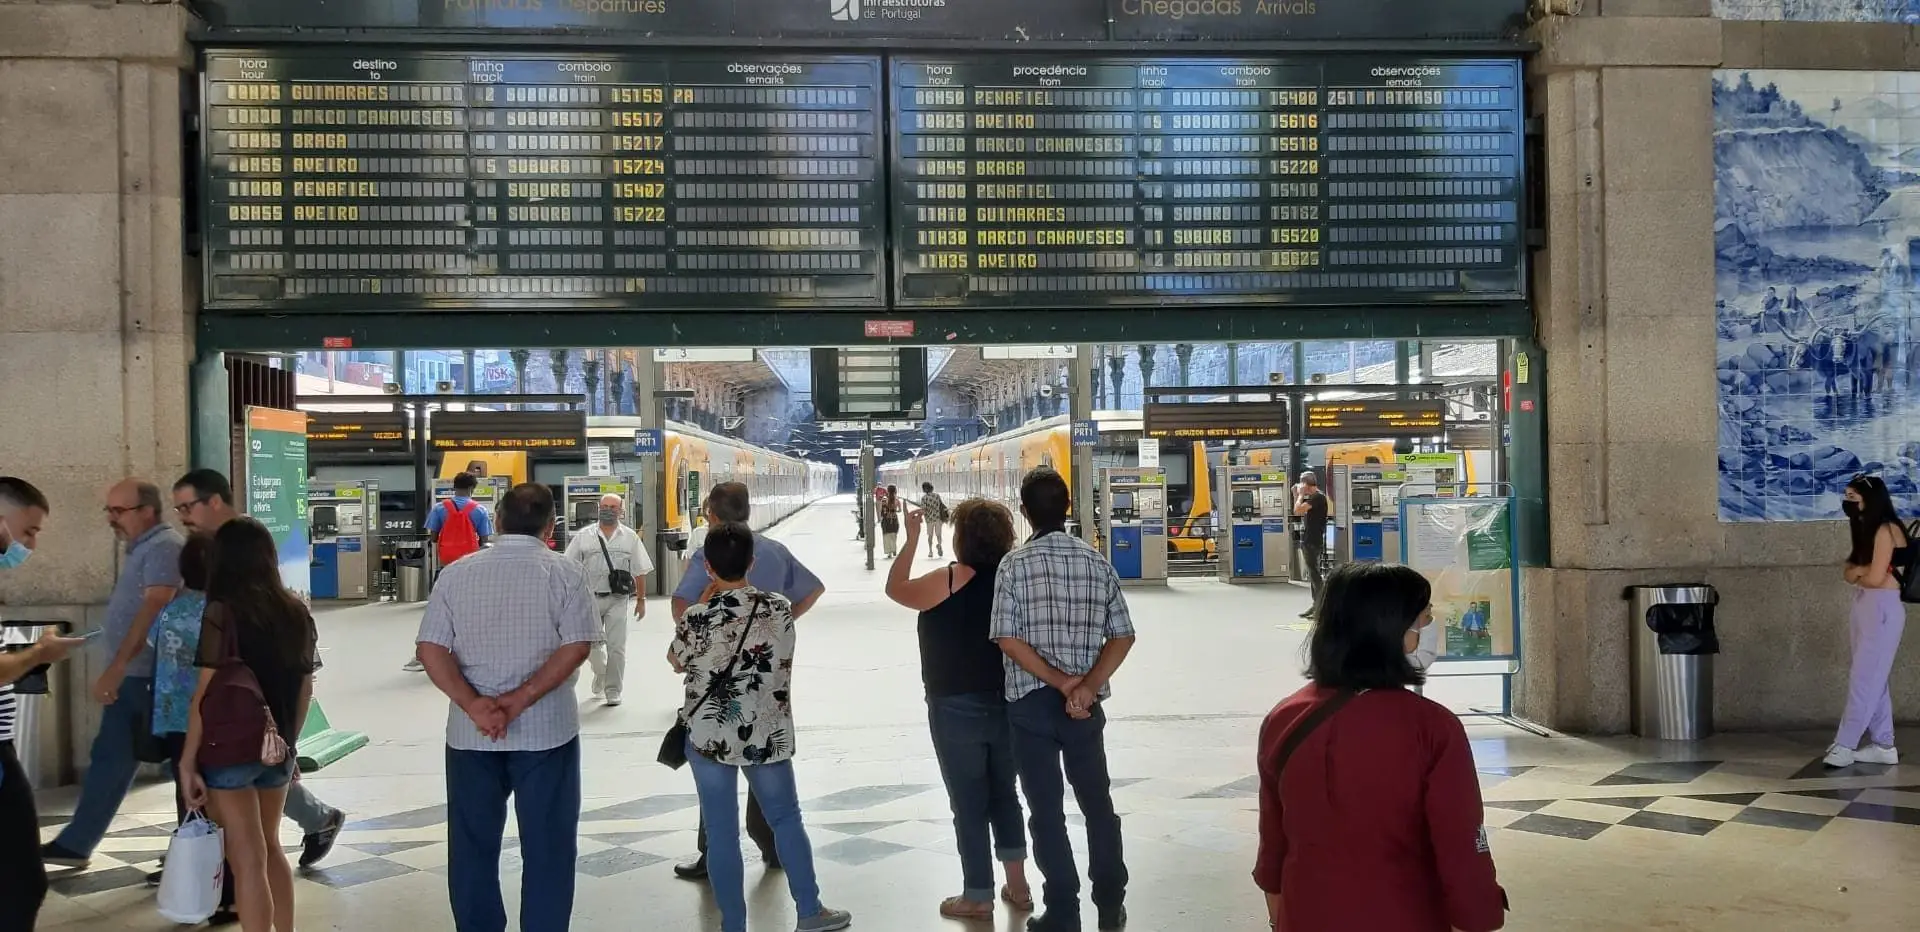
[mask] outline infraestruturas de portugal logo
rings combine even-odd
[[[851,22],[860,20],[863,16],[865,0],[828,0],[832,19],[838,21]]]

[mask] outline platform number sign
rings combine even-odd
[[[659,429],[637,429],[634,433],[634,440],[633,451],[635,456],[658,456],[663,453],[664,443],[663,431]]]
[[[1092,447],[1097,445],[1098,439],[1098,424],[1093,421],[1075,421],[1072,426],[1072,445],[1078,447]]]

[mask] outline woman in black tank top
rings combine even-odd
[[[995,911],[993,860],[1002,861],[1008,879],[999,896],[1018,911],[1032,910],[1032,894],[1025,876],[1026,842],[1021,808],[1015,790],[1015,770],[1004,693],[1004,656],[989,634],[997,567],[1015,542],[1011,516],[1003,506],[978,498],[960,503],[950,514],[955,564],[909,579],[923,523],[922,512],[909,510],[906,520],[907,539],[890,569],[886,593],[894,602],[919,612],[917,631],[932,740],[950,801],[963,873],[963,892],[940,903],[941,916],[959,919],[990,919]]]

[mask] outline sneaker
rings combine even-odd
[[[303,869],[311,868],[329,855],[344,824],[344,813],[336,810],[333,816],[322,830],[304,836],[298,866]]]
[[[617,707],[621,705],[623,700],[620,694],[609,692],[604,699],[604,705],[608,707]]]
[[[673,873],[680,879],[694,881],[706,879],[708,875],[708,869],[705,855],[701,855],[694,859],[674,864]]]
[[[40,849],[41,859],[44,865],[76,869],[85,869],[90,863],[90,856],[76,853],[56,843],[46,843]]]
[[[801,919],[796,923],[795,932],[835,932],[849,927],[852,922],[852,914],[847,911],[823,907],[815,916]]]
[[[1115,906],[1111,908],[1100,908],[1097,927],[1100,932],[1117,932],[1127,925],[1128,917],[1124,906]]]
[[[1828,768],[1843,768],[1851,766],[1856,762],[1856,754],[1854,750],[1835,744],[1829,748],[1823,762]]]
[[[1855,762],[1893,766],[1899,764],[1899,755],[1897,749],[1891,746],[1884,747],[1872,744],[1859,749],[1853,755]]]
[[[401,669],[406,672],[424,672],[425,668],[423,663],[417,658],[409,660]]]

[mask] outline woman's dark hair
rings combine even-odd
[[[308,664],[312,654],[312,627],[305,606],[284,585],[279,571],[277,550],[270,532],[260,522],[248,517],[238,517],[222,525],[214,535],[206,592],[208,604],[222,607],[227,622],[251,626],[267,634],[281,662],[292,669]]]
[[[995,569],[1015,544],[1015,530],[1010,512],[1003,505],[981,498],[968,498],[952,510],[954,556],[958,562],[977,571]]]
[[[1849,516],[1851,548],[1847,563],[1856,566],[1869,566],[1873,559],[1875,538],[1882,525],[1899,524],[1900,520],[1884,480],[1876,475],[1860,475],[1851,480],[1846,486],[1861,497],[1861,505],[1856,513]]]
[[[888,485],[886,488],[887,497],[889,501],[897,501],[898,497],[898,491],[896,486],[892,485]]]
[[[184,542],[179,559],[178,570],[185,589],[197,592],[206,592],[211,566],[214,541],[212,535],[197,533],[189,536]]]
[[[703,552],[711,578],[719,581],[732,582],[744,579],[753,561],[754,543],[753,533],[745,523],[729,522],[718,525],[710,530],[703,546]]]
[[[932,493],[934,490],[934,485],[930,482],[922,482],[922,491],[925,493]]]
[[[1424,683],[1424,676],[1405,655],[1405,635],[1431,601],[1431,584],[1418,572],[1405,566],[1350,562],[1340,567],[1327,579],[1309,642],[1309,677],[1319,686],[1350,690],[1400,687]]]

